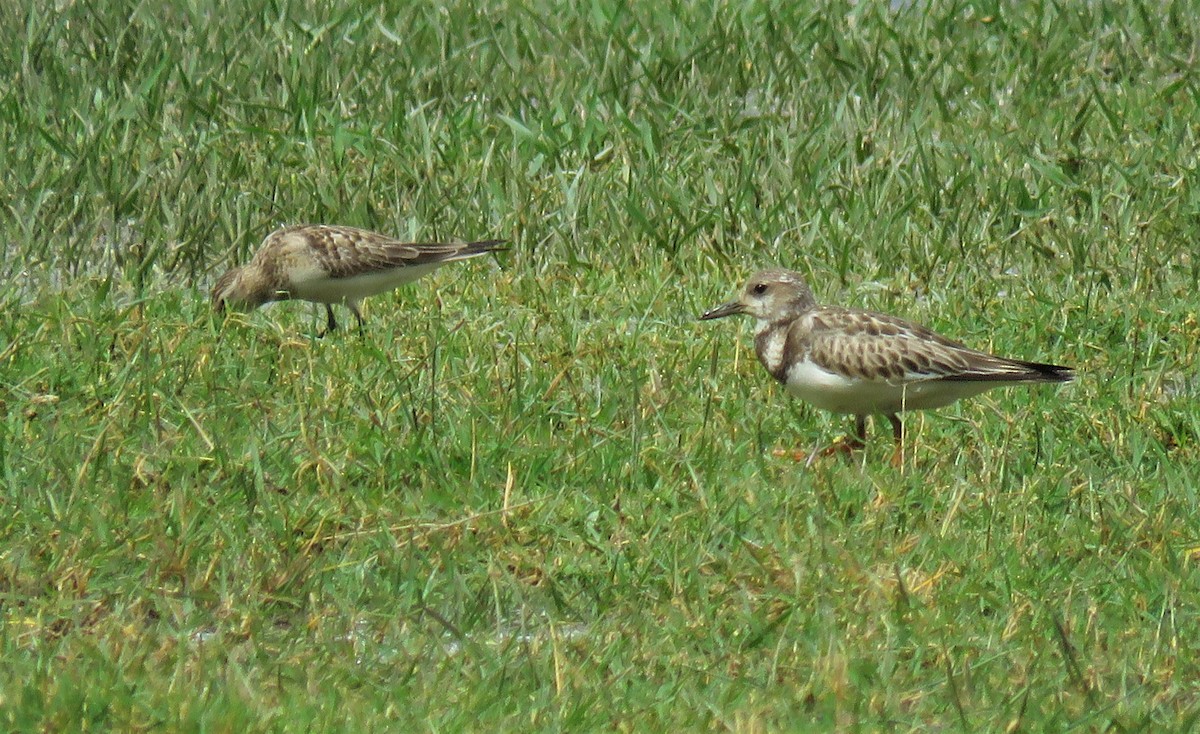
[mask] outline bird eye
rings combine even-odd
[[[763,295],[767,290],[768,286],[764,283],[758,283],[753,286],[752,291],[755,295]]]

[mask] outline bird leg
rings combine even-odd
[[[327,314],[327,324],[325,330],[317,334],[317,338],[323,338],[337,329],[337,325],[331,304],[326,303],[325,305]]]
[[[845,436],[837,440],[823,451],[823,455],[831,455],[837,453],[843,453],[847,454],[864,448],[866,444],[866,414],[856,415],[855,428],[853,435]]]
[[[839,438],[825,448],[810,452],[806,467],[811,467],[818,455],[823,457],[841,454],[849,457],[853,452],[864,448],[866,444],[866,414],[856,415],[854,434]]]
[[[898,415],[893,413],[886,415],[892,425],[895,448],[891,462],[893,466],[898,468],[902,466],[903,462],[903,442],[904,434],[903,425]]]
[[[331,333],[337,329],[337,323],[333,311],[332,304],[326,303],[327,322],[325,330],[318,334],[318,338],[322,338]],[[357,306],[357,302],[348,302],[345,304],[349,308],[357,320],[358,330],[361,335],[364,331],[365,321]]]
[[[360,311],[356,302],[347,302],[347,305],[357,320],[358,328],[360,336],[364,331],[365,321]]]

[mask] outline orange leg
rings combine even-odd
[[[856,451],[866,447],[866,415],[856,415],[855,428],[854,432],[821,449],[815,449],[807,454],[806,466],[811,466],[817,458],[838,455],[849,457]],[[903,466],[904,431],[902,422],[897,414],[886,414],[892,427],[895,449],[890,463],[897,468]],[[805,458],[805,454],[800,450],[790,452],[791,457],[797,462]],[[790,453],[785,450],[776,450],[775,456],[785,456]]]
[[[841,438],[825,448],[811,452],[806,463],[806,467],[812,466],[818,456],[823,457],[837,455],[842,455],[848,458],[856,451],[864,448],[866,439],[866,415],[856,415],[855,430],[853,434]]]
[[[822,455],[831,455],[839,453],[848,454],[854,451],[865,448],[866,442],[866,415],[856,415],[855,431],[853,435],[844,437],[826,448],[822,451]]]

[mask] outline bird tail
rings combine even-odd
[[[1005,358],[980,352],[970,369],[941,377],[940,379],[953,382],[971,382],[975,381],[988,382],[1033,383],[1065,383],[1075,379],[1075,370],[1070,367]]]
[[[471,257],[492,252],[504,251],[510,249],[507,245],[507,240],[486,240],[463,244],[460,248],[458,253],[460,258]]]
[[[1040,382],[1071,382],[1076,378],[1075,368],[1050,364],[1014,360],[1015,363],[1029,371],[1029,380]]]
[[[1060,383],[1071,382],[1075,377],[1075,370],[1069,367],[997,357],[988,354],[985,363],[968,372],[947,377],[950,381],[977,381],[1025,383]]]

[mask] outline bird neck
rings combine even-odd
[[[786,356],[786,350],[789,328],[792,321],[774,321],[760,320],[757,325],[755,339],[756,352],[760,361],[769,373],[781,382],[786,382],[787,363]]]

